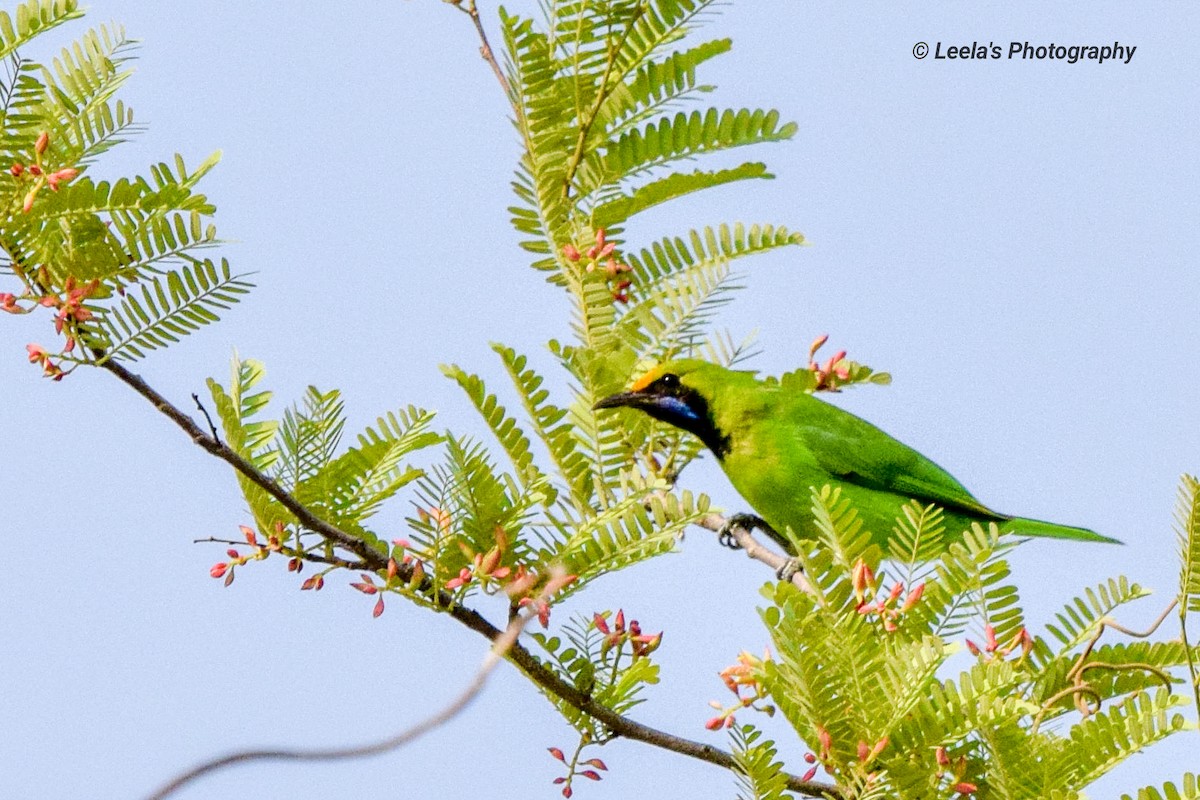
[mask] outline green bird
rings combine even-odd
[[[781,532],[788,526],[801,538],[816,537],[810,498],[811,488],[837,487],[850,502],[877,543],[884,546],[902,507],[913,499],[942,507],[948,532],[967,530],[972,523],[997,523],[1002,530],[1030,536],[1118,543],[1091,530],[998,513],[981,503],[962,484],[934,462],[864,420],[802,391],[789,391],[777,383],[764,383],[751,372],[737,371],[700,360],[676,360],[659,364],[636,381],[629,390],[598,401],[596,409],[628,407],[642,410],[654,418],[696,435],[716,456],[728,479],[759,515],[734,515],[733,523],[761,528],[787,550],[791,547]]]

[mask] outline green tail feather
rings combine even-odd
[[[1017,534],[1023,535],[1117,544],[1123,544],[1119,540],[1099,534],[1089,529],[1057,524],[1039,520],[1027,518],[1015,517],[1008,523],[1004,525],[1005,529]]]

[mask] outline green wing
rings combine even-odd
[[[995,520],[1007,520],[1006,516],[993,511],[982,504],[956,479],[932,461],[859,417],[808,395],[797,397],[796,422],[805,444],[821,468],[840,480],[861,486],[939,505],[947,509]]]

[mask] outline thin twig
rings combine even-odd
[[[491,673],[514,644],[534,612],[530,610],[513,618],[502,635],[494,641],[473,679],[456,698],[435,714],[391,737],[371,744],[345,748],[302,750],[277,749],[271,750],[243,750],[205,762],[175,777],[149,796],[148,800],[162,800],[202,776],[229,766],[259,761],[327,761],[353,759],[378,755],[401,748],[427,733],[447,723],[470,705],[483,689]]]
[[[286,547],[279,549],[279,555],[290,558],[296,558],[309,562],[327,564],[353,571],[368,571],[373,569],[372,565],[362,561],[353,561],[333,555],[329,555],[314,551],[303,551]],[[210,537],[193,539],[192,544],[211,543],[245,547],[248,543],[244,540],[235,540],[209,536]]]
[[[220,437],[212,419],[207,410],[201,402],[197,393],[192,393],[192,397],[197,407],[204,417],[208,425],[211,436],[214,441],[220,441]]]
[[[316,516],[276,483],[227,446],[212,439],[188,416],[168,401],[141,378],[109,359],[100,365],[133,389],[185,432],[204,451],[224,461],[273,496],[307,528],[359,556],[365,565],[375,571],[387,570],[387,556]],[[554,673],[516,641],[508,649],[506,657],[536,685],[607,727],[613,735],[639,741],[732,770],[738,767],[732,754],[718,748],[659,730],[622,716]],[[498,641],[505,633],[476,611],[458,604],[448,592],[433,590],[432,581],[427,577],[416,589],[431,595],[436,606],[460,623],[493,642]],[[845,797],[838,786],[804,779],[787,773],[786,781],[788,789],[816,797]],[[406,583],[412,579],[412,565],[400,564],[399,578]]]
[[[1064,677],[1072,684],[1055,693],[1042,703],[1042,707],[1034,718],[1031,727],[1031,732],[1036,734],[1044,718],[1058,701],[1067,696],[1071,696],[1078,711],[1085,718],[1100,711],[1104,699],[1083,677],[1088,670],[1127,671],[1140,670],[1150,672],[1171,688],[1171,678],[1162,670],[1152,665],[1140,662],[1130,662],[1115,664],[1087,661],[1107,628],[1135,638],[1148,638],[1161,626],[1176,605],[1177,599],[1172,601],[1146,631],[1135,631],[1124,626],[1107,616],[1101,618],[1094,632]],[[1091,697],[1095,702],[1094,708],[1087,704],[1086,697]]]
[[[480,55],[490,66],[496,78],[507,96],[510,91],[510,86],[496,58],[488,40],[475,0],[468,0],[465,4],[460,0],[443,0],[464,13],[471,19],[480,41]]]

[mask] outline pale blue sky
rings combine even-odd
[[[1200,7],[1181,3],[847,4],[755,1],[732,4],[707,32],[734,37],[734,52],[702,73],[727,103],[773,106],[801,126],[793,142],[760,151],[779,179],[674,206],[631,229],[631,239],[729,220],[781,222],[807,233],[812,246],[743,264],[746,289],[721,317],[736,332],[761,331],[760,369],[777,372],[799,364],[816,333],[896,378],[890,388],[863,388],[835,399],[936,459],[997,509],[1091,527],[1130,543],[1119,549],[1041,542],[1021,548],[1014,569],[1030,610],[1043,619],[1082,586],[1119,573],[1160,589],[1130,620],[1150,620],[1176,585],[1171,514],[1178,474],[1200,469],[1197,237]],[[259,290],[221,324],[137,368],[180,405],[211,375],[224,379],[231,350],[265,360],[276,396],[290,403],[308,383],[343,389],[353,425],[408,402],[439,410],[443,427],[482,432],[462,396],[436,369],[451,360],[500,380],[488,341],[503,341],[549,364],[541,343],[566,331],[563,299],[527,268],[504,213],[516,147],[504,104],[465,18],[438,2],[300,4],[95,0],[89,22],[121,21],[144,46],[127,98],[150,129],[100,169],[117,175],[180,151],[194,164],[218,147],[226,158],[206,184],[233,264],[258,273]],[[373,621],[368,600],[334,582],[319,594],[296,592],[296,579],[269,564],[244,569],[227,591],[206,574],[222,549],[190,540],[232,534],[244,519],[233,478],[125,388],[101,373],[50,384],[25,362],[24,343],[49,338],[46,319],[0,319],[0,396],[5,433],[0,473],[6,567],[0,586],[0,798],[138,798],[178,768],[239,745],[342,745],[389,734],[452,697],[477,666],[483,642],[455,624],[394,602]],[[344,765],[265,765],[225,772],[180,795],[187,798],[468,797],[557,797],[547,745],[571,746],[571,733],[533,688],[505,667],[473,709],[416,745],[387,757]],[[575,606],[583,612],[622,605],[649,630],[664,629],[663,680],[636,718],[726,747],[725,738],[702,730],[709,700],[723,693],[716,671],[766,640],[754,614],[765,570],[695,531],[677,554],[600,583]],[[603,784],[580,786],[577,797],[730,797],[732,776],[700,763],[620,741],[601,753],[613,771]],[[914,60],[914,43],[1011,41],[1136,44],[1131,64]],[[1092,793],[1105,798],[1200,767],[1194,733],[1133,760]],[[685,483],[735,511],[741,504],[708,462],[685,474]],[[784,755],[797,770],[802,750],[783,734]],[[63,44],[81,23],[45,38]],[[386,518],[398,525],[407,508],[398,502]]]

